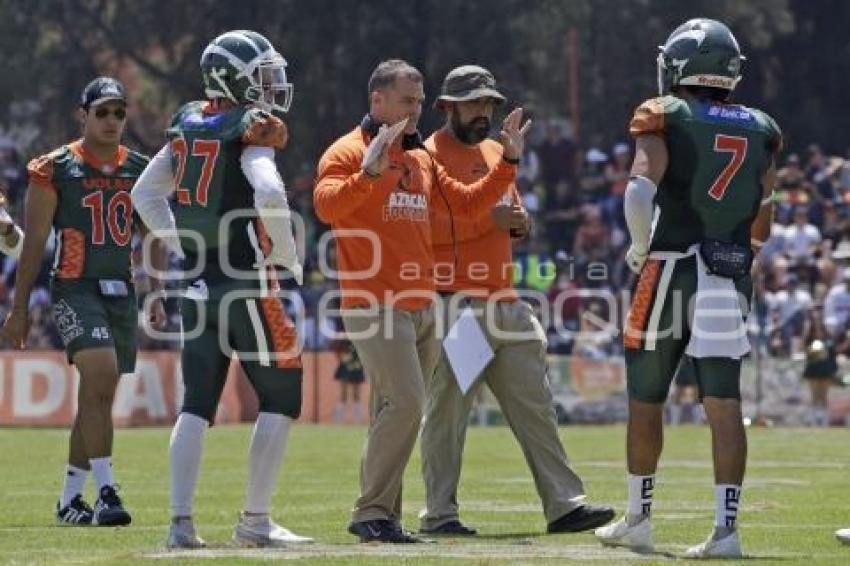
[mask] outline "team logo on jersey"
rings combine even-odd
[[[395,221],[428,222],[428,204],[426,195],[422,193],[396,192],[389,193],[387,204],[383,208],[383,220],[386,222]]]
[[[53,304],[53,315],[56,326],[65,347],[74,339],[84,334],[84,330],[77,314],[64,298]]]
[[[755,118],[750,111],[743,107],[735,105],[709,105],[705,111],[705,116],[711,120],[722,122],[752,122]]]
[[[210,115],[190,114],[184,117],[182,121],[185,127],[194,128],[217,128],[220,126],[226,115],[224,112]]]

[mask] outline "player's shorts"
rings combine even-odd
[[[691,336],[692,313],[687,309],[697,290],[697,263],[694,255],[680,259],[649,259],[643,268],[634,295],[628,326],[645,332],[642,336],[627,332],[624,339],[628,392],[630,398],[649,403],[662,403],[667,399],[670,386]],[[700,398],[709,397],[740,399],[740,375],[741,361],[731,358],[693,358],[693,365]],[[752,290],[752,279],[748,276],[735,281],[735,287],[744,300],[741,313],[749,312]],[[676,262],[668,280],[662,276],[666,262]],[[663,308],[654,308],[660,297],[663,297]]]
[[[51,285],[52,315],[60,337],[65,347],[69,362],[73,363],[73,359],[77,352],[88,349],[110,347],[115,349],[120,374],[134,372],[137,352],[136,337],[139,316],[134,288],[131,283],[125,281],[127,294],[123,296],[104,296],[98,279],[83,279],[67,280],[53,279]]]
[[[185,390],[182,411],[193,414],[213,423],[216,411],[227,377],[232,355],[237,356],[247,377],[258,397],[260,411],[281,414],[294,418],[300,416],[302,374],[299,342],[294,324],[285,313],[281,299],[276,297],[259,297],[251,281],[237,282],[232,281],[208,287],[203,286],[203,294],[191,293],[181,300],[184,333],[191,333],[184,341],[182,353],[182,368]],[[200,324],[200,332],[195,338],[190,335]],[[239,297],[238,293],[252,295]]]
[[[675,375],[674,382],[678,387],[691,387],[697,385],[697,380],[696,373],[693,362],[693,358],[687,355],[683,355]]]

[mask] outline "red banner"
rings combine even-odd
[[[64,353],[51,351],[27,352],[7,352],[0,352],[0,426],[20,425],[37,426],[70,426],[76,411],[76,395],[79,377],[74,367],[68,364]],[[173,423],[181,403],[183,391],[179,352],[139,352],[135,373],[122,376],[117,389],[113,409],[114,422],[119,426],[166,425]],[[339,397],[338,386],[333,377],[338,363],[336,354],[330,352],[304,353],[303,409],[300,421],[330,423],[334,421],[334,408]],[[252,421],[258,412],[256,397],[238,362],[233,362],[216,416],[216,423]],[[363,385],[360,402],[362,414],[367,414],[368,385]]]

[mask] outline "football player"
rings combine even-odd
[[[203,52],[200,63],[206,99],[185,104],[175,114],[167,131],[168,143],[156,154],[131,193],[142,220],[156,234],[160,234],[174,252],[185,257],[185,269],[197,271],[182,301],[183,329],[200,328],[194,336],[185,335],[182,362],[185,390],[183,405],[171,436],[171,522],[167,544],[173,548],[196,548],[206,545],[196,532],[192,517],[194,495],[206,429],[213,423],[234,350],[258,397],[260,410],[251,441],[246,499],[233,536],[237,543],[252,546],[276,546],[313,540],[295,534],[276,524],[270,517],[270,504],[292,423],[300,414],[302,373],[295,328],[283,310],[275,265],[286,267],[300,284],[303,272],[297,256],[284,188],[275,163],[275,151],[285,148],[289,136],[284,122],[274,114],[286,113],[291,103],[293,85],[287,81],[285,60],[265,37],[253,31],[229,31],[214,39]],[[176,237],[175,228],[192,233],[192,237]]]
[[[632,242],[626,257],[629,267],[640,275],[624,333],[630,417],[627,430],[628,508],[623,519],[595,531],[602,543],[647,551],[653,548],[650,514],[657,465],[662,447],[662,411],[669,387],[683,353],[692,357],[699,391],[712,434],[716,507],[714,530],[704,542],[687,550],[687,557],[741,557],[737,518],[746,460],[747,446],[740,405],[740,360],[749,350],[744,324],[752,291],[750,269],[754,251],[767,239],[772,211],[771,197],[775,181],[775,161],[782,144],[781,132],[772,118],[762,111],[732,103],[731,96],[740,79],[743,58],[735,37],[723,23],[708,19],[693,19],[676,28],[661,48],[658,61],[660,95],[639,105],[629,126],[637,147],[625,198],[625,213]]]
[[[57,507],[57,518],[60,523],[79,525],[129,525],[131,518],[118,495],[112,471],[113,428],[111,409],[119,375],[135,371],[137,309],[130,268],[133,212],[129,191],[149,159],[119,143],[126,123],[127,109],[124,85],[112,78],[100,77],[88,84],[82,94],[78,115],[83,127],[83,137],[29,162],[29,185],[26,196],[26,227],[12,308],[1,333],[19,348],[25,347],[30,324],[29,297],[41,267],[46,240],[53,227],[57,242],[51,278],[52,314],[69,359],[79,372],[78,408],[70,438],[70,448],[63,489]],[[93,510],[82,497],[89,470],[94,474],[98,496]],[[164,320],[164,311],[158,311],[157,324]]]

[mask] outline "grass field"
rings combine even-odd
[[[267,562],[282,559],[319,564],[440,564],[653,563],[670,561],[708,534],[713,518],[712,476],[708,460],[709,436],[705,428],[683,427],[668,430],[653,515],[658,554],[648,557],[600,547],[590,534],[547,536],[538,498],[519,450],[507,428],[472,428],[468,442],[460,496],[463,520],[480,528],[480,535],[472,540],[442,539],[437,544],[405,546],[357,545],[345,529],[357,490],[357,470],[365,429],[301,426],[294,430],[275,502],[275,517],[291,530],[316,537],[316,545],[273,551],[240,550],[228,542],[242,501],[249,427],[215,427],[208,436],[195,514],[202,535],[212,544],[209,550],[195,554],[166,552],[163,545],[168,517],[167,429],[121,429],[116,436],[116,468],[127,506],[133,513],[133,526],[122,529],[79,529],[55,526],[52,513],[59,491],[66,444],[65,430],[0,429],[0,501],[0,563],[154,563],[165,560],[187,564]],[[740,519],[744,551],[758,564],[850,564],[850,547],[842,547],[832,536],[837,527],[850,525],[850,430],[750,429],[750,463]],[[563,439],[593,501],[612,503],[621,513],[625,499],[622,427],[574,427],[561,429]],[[417,454],[408,468],[405,486],[405,525],[413,529],[424,498]]]

